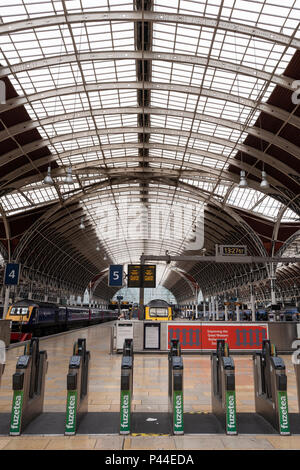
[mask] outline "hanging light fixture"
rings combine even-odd
[[[106,255],[104,255],[103,260],[106,261],[107,259]]]
[[[49,166],[48,169],[47,174],[43,181],[44,184],[48,184],[53,185],[54,183],[54,182],[51,175],[51,166]]]
[[[98,244],[96,247],[96,251],[100,251],[100,248]]]
[[[246,172],[243,170],[241,170],[240,173],[240,181],[238,186],[241,188],[245,188],[249,186],[248,185],[246,178]]]
[[[266,189],[270,188],[269,182],[268,182],[267,178],[267,174],[263,169],[262,174],[262,180],[260,184],[260,186],[262,189]]]
[[[84,220],[82,216],[81,218],[81,222],[79,226],[79,228],[83,230],[84,229],[85,229],[84,221],[82,220]]]
[[[70,184],[68,185],[74,184],[72,174],[72,170],[71,165],[67,170],[67,174],[63,181],[64,184]]]

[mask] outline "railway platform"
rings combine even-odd
[[[300,449],[300,435],[282,436],[275,434],[241,434],[234,436],[222,434],[203,433],[187,434],[177,436],[166,433],[133,433],[123,436],[108,429],[108,433],[90,434],[87,429],[72,436],[64,436],[63,432],[39,434],[37,427],[31,426],[20,436],[10,436],[4,433],[0,434],[0,450],[20,449],[45,450],[73,449],[118,450],[198,450],[205,449],[209,450],[226,449],[245,450]],[[90,354],[88,413],[105,413],[109,416],[116,416],[120,410],[120,375],[122,354],[110,354],[110,332],[111,324],[107,323],[39,340],[41,349],[47,350],[48,368],[45,383],[44,416],[64,413],[66,406],[66,378],[70,356],[74,342],[79,338],[85,338]],[[168,359],[166,354],[134,354],[134,391],[131,410],[136,413],[143,412],[149,421],[155,422],[157,414],[168,412]],[[184,355],[184,409],[186,415],[211,414],[211,362],[210,355]],[[238,413],[253,413],[255,409],[253,369],[253,360],[251,355],[237,356],[234,359],[236,371],[236,407]],[[18,357],[23,354],[24,345],[9,349],[7,353],[5,371],[2,377],[0,393],[0,420],[11,413],[12,397],[12,379]],[[284,356],[288,385],[287,390],[288,394],[289,412],[294,414],[298,413],[296,378],[290,356]]]

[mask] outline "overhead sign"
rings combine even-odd
[[[147,288],[155,288],[156,286],[156,265],[144,265],[143,268],[143,287]]]
[[[108,284],[109,286],[114,287],[122,287],[123,285],[123,265],[110,265],[109,269]]]
[[[238,255],[243,256],[247,256],[247,246],[245,245],[220,245],[218,246],[219,250],[219,255],[233,256]]]
[[[146,288],[156,288],[156,265],[128,265],[128,287],[135,287],[139,288],[143,287]]]
[[[141,265],[128,265],[128,282],[127,284],[129,288],[134,287],[138,287],[138,288],[142,287],[141,267]]]
[[[7,285],[18,285],[19,281],[20,267],[20,265],[15,263],[8,263],[6,266],[4,280],[4,284]]]

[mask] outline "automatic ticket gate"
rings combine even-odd
[[[73,350],[73,354],[70,359],[69,365],[69,369],[67,377],[67,399],[66,410],[65,431],[65,435],[75,435],[80,422],[87,412],[88,410],[88,386],[89,374],[90,352],[86,350],[86,339],[79,339],[74,343]]]
[[[276,355],[275,347],[271,344],[269,340],[264,340],[262,346],[262,351],[253,356],[254,383],[255,389],[255,405],[256,413],[262,416],[282,435],[290,435],[290,430],[287,391],[287,379],[284,361]]]
[[[33,338],[25,347],[24,354],[18,358],[15,374],[13,376],[13,398],[10,427],[10,436],[20,435],[28,424],[35,418],[42,413],[43,409],[45,382],[45,378],[48,366],[46,351],[39,351],[39,342],[38,338]]]
[[[300,345],[297,345],[297,349],[294,354],[295,354],[294,359],[294,368],[296,379],[297,394],[298,400],[298,409],[300,414],[300,359],[299,361],[300,355]]]
[[[211,358],[211,381],[212,412],[217,417],[226,433],[226,434],[233,435],[237,434],[236,406],[235,385],[235,368],[233,359],[229,355],[229,349],[225,340],[217,340],[217,347],[216,352],[212,353]]]
[[[133,343],[132,339],[125,339],[123,348],[123,352],[121,366],[121,380],[120,403],[120,434],[130,434],[131,430],[131,425],[132,421],[131,416],[132,399],[133,391],[133,364],[134,360],[133,351]]]
[[[180,435],[184,434],[184,415],[183,388],[183,362],[179,340],[172,338],[170,350],[168,356],[168,384],[169,406],[169,412],[171,419],[171,433],[175,435]]]

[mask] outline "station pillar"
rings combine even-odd
[[[276,279],[277,278],[273,277],[269,280],[271,281],[271,303],[272,305],[276,305],[277,301],[276,303]]]
[[[238,304],[239,302],[239,293],[237,289],[236,292],[236,300],[237,298],[236,303],[236,321],[238,321],[239,323],[240,319],[240,309]]]
[[[228,303],[227,296],[225,296],[224,299],[224,303],[225,317],[225,321],[228,321]]]
[[[255,299],[254,285],[252,283],[250,286],[250,299],[251,307],[252,321],[255,321],[256,317]]]

